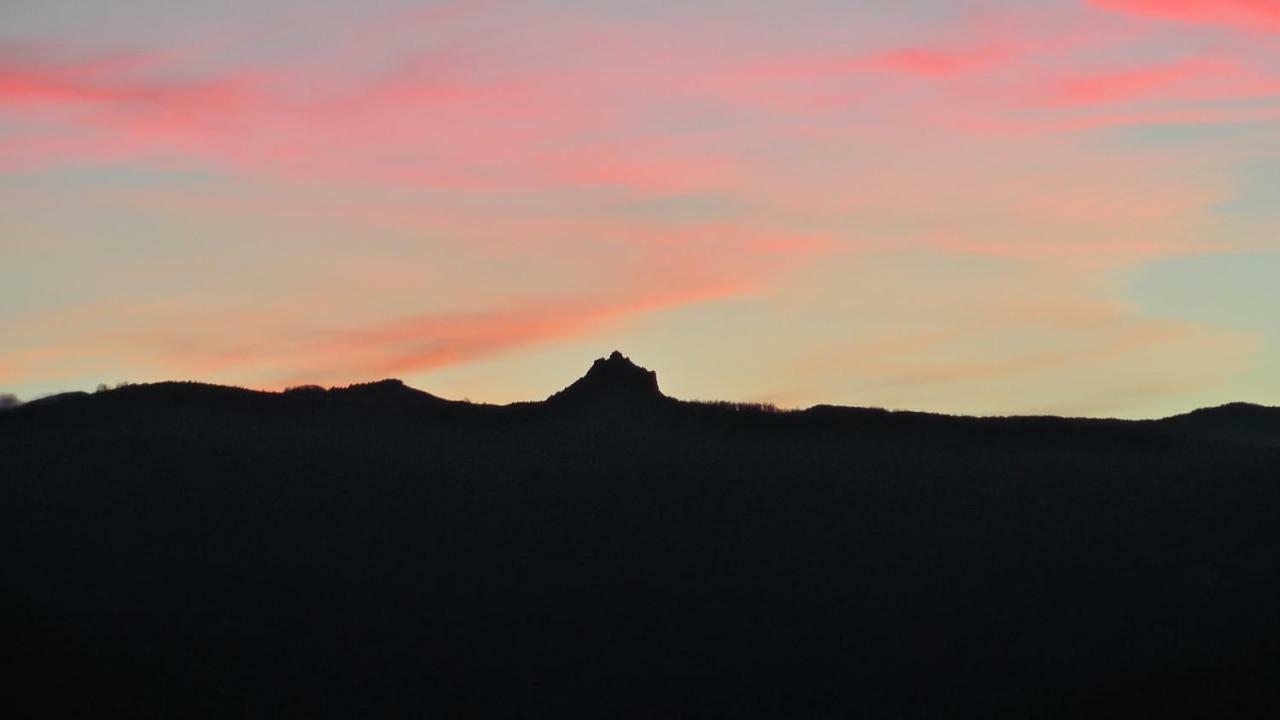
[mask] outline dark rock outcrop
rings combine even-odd
[[[560,404],[577,404],[662,401],[666,399],[659,389],[656,372],[640,367],[618,351],[613,351],[609,357],[597,359],[585,375],[564,389],[549,397],[548,402]]]

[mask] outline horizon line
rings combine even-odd
[[[239,390],[261,394],[278,396],[310,390],[329,392],[342,391],[364,386],[392,383],[446,402],[495,408],[544,403],[569,386],[562,387],[541,398],[512,400],[504,402],[473,401],[469,397],[449,398],[407,383],[395,376],[339,384],[301,383],[278,387],[259,387],[194,379],[172,379],[137,382],[99,383],[94,390],[71,389],[46,393],[25,400],[12,393],[0,392],[0,400],[9,399],[8,403],[0,401],[0,410],[13,409],[41,401],[62,396],[92,395],[134,387],[147,387],[161,385],[192,385]],[[1060,419],[1133,422],[1156,421],[1180,417],[1201,411],[1242,406],[1276,410],[1280,407],[1246,400],[1235,400],[1193,407],[1166,415],[1136,417],[1060,414],[1052,412],[1022,412],[998,414],[970,413],[875,405],[852,405],[829,402],[820,402],[807,405],[782,405],[771,402],[749,401],[712,398],[685,398],[669,395],[659,389],[661,397],[683,403],[712,405],[719,404],[756,408],[781,413],[800,413],[819,408],[830,408],[930,415],[944,417],[984,419],[1017,418],[1056,418]],[[620,356],[622,360],[642,370],[649,370],[632,362],[628,357],[615,350],[612,355]],[[598,363],[607,359],[602,357],[593,361]]]

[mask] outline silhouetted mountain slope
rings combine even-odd
[[[829,407],[789,413],[664,399],[653,375],[618,356],[601,361],[553,401],[499,407],[454,403],[387,381],[343,389],[263,393],[187,383],[129,387],[0,413],[0,611],[18,700],[37,700],[38,714],[147,717],[306,716],[589,717],[1269,717],[1280,658],[1280,456],[1270,431],[1274,410],[1219,409],[1153,422],[1011,418],[982,419]]]
[[[1213,408],[1207,408],[1157,421],[1162,426],[1174,431],[1197,436],[1244,443],[1256,443],[1280,445],[1280,408],[1270,407],[1247,403],[1234,403]]]

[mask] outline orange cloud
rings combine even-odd
[[[422,290],[448,271],[450,262],[429,254],[403,258],[391,269],[375,263],[345,262],[343,272],[322,285],[315,276],[299,288],[245,289],[230,295],[193,290],[189,295],[148,302],[90,303],[57,313],[27,315],[23,325],[10,328],[31,350],[62,358],[86,372],[103,372],[104,367],[129,367],[131,380],[193,377],[260,387],[278,387],[306,382],[347,382],[460,364],[551,341],[587,336],[654,311],[752,293],[789,268],[827,248],[819,237],[781,235],[725,224],[637,227],[585,221],[567,224],[510,223],[498,232],[512,244],[478,251],[479,258],[462,258],[452,264],[527,264],[533,271],[559,273],[560,283],[465,288],[466,284],[493,282],[479,276],[429,295]],[[303,264],[290,252],[295,267],[278,267],[264,252],[253,261],[261,274],[283,278],[316,270],[314,257]],[[47,368],[16,362],[17,354],[7,356],[4,381],[18,383],[50,375]],[[554,247],[560,232],[599,237],[603,246],[596,253]],[[162,262],[131,261],[126,271],[148,276],[176,271]],[[442,308],[406,317],[404,307]],[[201,284],[212,289],[218,279],[201,271]],[[403,297],[389,312],[387,297]]]
[[[152,368],[161,377],[190,377],[209,378],[274,389],[305,382],[341,383],[404,374],[463,363],[550,341],[579,337],[644,313],[750,292],[757,280],[747,278],[687,287],[642,289],[632,294],[612,298],[524,299],[499,309],[434,313],[388,321],[366,321],[352,328],[304,329],[299,324],[316,325],[317,318],[288,320],[221,318],[195,312],[193,326],[240,324],[237,333],[222,337],[212,333],[186,332],[173,322],[165,322],[162,329],[127,329],[93,337],[72,352],[73,348],[49,348],[39,351],[55,355],[86,354],[121,359]],[[19,371],[6,380],[16,383],[24,379]]]
[[[315,357],[333,358],[334,362],[313,369],[312,373],[324,377],[398,374],[451,365],[490,356],[518,347],[581,335],[623,318],[652,311],[741,294],[750,288],[750,284],[730,282],[722,284],[668,291],[618,300],[522,303],[520,307],[505,311],[450,315],[428,315],[383,325],[338,333],[310,348]]]

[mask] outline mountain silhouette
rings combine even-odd
[[[8,718],[34,707],[40,716],[221,717],[225,716],[1118,718],[1277,717],[1273,683],[1280,665],[1280,409],[1239,403],[1149,422],[1041,417],[978,418],[829,406],[784,412],[758,405],[686,402],[662,395],[656,375],[615,352],[545,402],[486,405],[447,400],[391,380],[328,389],[306,386],[276,393],[183,382],[137,385],[21,405],[0,415],[0,631],[5,643]]]
[[[564,389],[550,396],[547,402],[554,403],[581,404],[631,402],[650,403],[666,399],[659,389],[656,372],[638,366],[615,349],[608,357],[595,360],[585,375]]]

